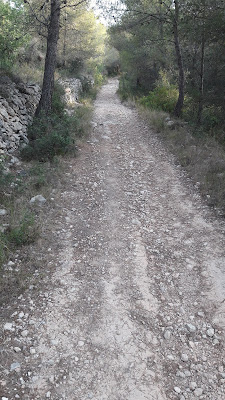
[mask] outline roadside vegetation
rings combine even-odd
[[[213,208],[218,216],[225,217],[225,149],[216,139],[207,135],[203,136],[198,133],[194,133],[191,127],[181,120],[174,120],[172,125],[168,124],[171,120],[169,114],[162,111],[154,110],[150,110],[142,106],[138,105],[139,112],[149,125],[156,133],[159,139],[162,139],[166,146],[175,157],[175,161],[181,165],[187,172],[193,183],[197,189],[202,195],[208,205]]]

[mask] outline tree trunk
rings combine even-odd
[[[174,114],[176,117],[180,117],[182,112],[184,101],[184,74],[183,63],[180,45],[179,40],[178,24],[179,18],[179,4],[178,0],[174,0],[175,10],[175,16],[173,24],[174,40],[176,54],[177,58],[177,62],[179,73],[179,96],[174,110]]]
[[[51,6],[50,21],[48,29],[47,44],[47,49],[45,61],[45,65],[43,82],[41,98],[36,111],[35,116],[36,118],[42,113],[48,115],[51,110],[52,106],[52,98],[54,87],[54,75],[56,66],[57,48],[57,44],[59,36],[60,8],[60,0],[51,0]]]
[[[202,38],[201,55],[201,61],[200,76],[199,95],[198,111],[197,118],[197,123],[198,125],[201,124],[203,107],[204,93],[204,73],[205,55],[205,42],[204,38]]]
[[[63,42],[63,48],[62,65],[64,69],[66,66],[66,47],[67,31],[67,14],[65,11],[64,21],[64,25]]]
[[[198,109],[197,120],[197,124],[200,125],[202,120],[202,116],[204,97],[204,84],[205,64],[205,46],[206,42],[205,37],[205,1],[204,3],[203,22],[202,30],[201,45],[201,57],[200,76],[199,95]]]

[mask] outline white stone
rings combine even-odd
[[[4,331],[14,331],[13,326],[13,324],[11,323],[6,323],[4,326]]]
[[[41,195],[37,195],[33,197],[32,197],[30,201],[30,205],[31,204],[37,203],[42,204],[46,202],[46,199]]]
[[[13,156],[12,155],[10,162],[10,164],[15,165],[21,165],[21,163],[19,159],[17,157]]]
[[[12,363],[10,367],[10,371],[19,370],[20,368],[20,363],[16,362],[14,363]]]
[[[18,316],[19,318],[23,318],[25,314],[23,313],[25,312],[20,312]]]
[[[78,346],[80,347],[84,346],[84,341],[79,340],[81,341],[78,342]]]
[[[0,209],[0,216],[3,216],[7,214],[7,210],[3,209]]]
[[[30,348],[30,354],[34,355],[35,353],[36,355],[36,351],[35,348]]]
[[[215,330],[212,328],[211,328],[206,331],[208,332],[206,332],[208,337],[213,337],[215,333]]]
[[[14,347],[14,350],[16,353],[21,352],[21,348],[19,347]]]
[[[174,387],[174,391],[179,394],[181,393],[181,389],[178,387]]]
[[[189,388],[192,390],[195,390],[197,387],[197,383],[195,382],[190,382]]]
[[[25,330],[21,332],[21,336],[24,337],[26,337],[28,334],[28,330]]]
[[[201,388],[196,388],[194,391],[195,396],[199,397],[200,396],[203,394],[203,389]]]
[[[192,333],[196,332],[196,327],[192,324],[188,323],[187,325],[186,323],[186,327],[190,333]]]
[[[189,361],[187,360],[189,359],[187,354],[182,354],[181,356],[181,360],[185,362]]]
[[[164,339],[169,340],[171,336],[171,332],[168,330],[167,329],[164,333]]]

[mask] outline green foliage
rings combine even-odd
[[[21,151],[21,155],[24,160],[29,161],[34,160],[38,160],[43,162],[48,160],[52,161],[55,156],[64,154],[67,152],[72,141],[70,134],[70,118],[64,114],[63,118],[51,113],[50,117],[44,115],[34,120],[32,125],[28,131],[28,136],[30,143]]]
[[[19,221],[17,221],[15,225],[10,227],[10,229],[6,232],[5,236],[5,240],[8,245],[17,247],[20,246],[29,244],[34,242],[37,236],[37,229],[35,226],[35,220],[33,215],[31,214],[25,213],[21,218]]]
[[[52,114],[56,114],[58,116],[63,118],[65,115],[65,104],[64,97],[63,97],[65,93],[64,88],[57,82],[55,82],[53,95],[52,102]]]
[[[100,87],[101,87],[104,82],[104,77],[101,69],[103,69],[99,66],[96,66],[94,69],[94,82],[95,86]]]
[[[205,134],[222,139],[222,131],[224,132],[225,124],[224,109],[225,54],[224,50],[225,34],[224,28],[225,24],[224,0],[193,0],[177,1],[179,10],[176,20],[174,2],[167,0],[162,2],[158,1],[124,0],[126,11],[121,17],[119,21],[110,28],[111,43],[119,52],[119,57],[121,64],[122,77],[119,91],[122,99],[135,96],[146,96],[141,100],[142,104],[152,108],[165,110],[171,112],[174,108],[174,100],[179,98],[176,95],[176,87],[179,83],[179,73],[181,62],[178,66],[177,49],[174,45],[174,22],[177,23],[179,42],[182,58],[182,63],[184,72],[185,118],[194,125],[198,125],[198,130]],[[170,81],[174,86],[156,85],[161,70],[166,71],[171,77]]]
[[[52,111],[49,117],[43,114],[39,117],[34,119],[33,123],[28,130],[28,134],[29,144],[21,150],[21,155],[23,159],[27,161],[36,160],[43,162],[50,160],[51,161],[57,156],[66,154],[70,150],[75,149],[75,143],[76,137],[82,137],[88,129],[88,125],[90,114],[90,108],[85,106],[77,107],[71,115],[68,115],[65,111],[65,104],[63,99],[64,89],[58,84],[56,84],[53,96]],[[91,80],[85,80],[86,86],[84,84],[85,93],[90,95],[90,91],[92,90]]]
[[[205,107],[203,111],[202,119],[202,123],[206,130],[209,131],[219,126],[220,124],[222,112],[221,108],[216,107],[212,105],[211,106]]]
[[[148,96],[144,96],[139,100],[140,104],[151,109],[156,110],[161,110],[165,112],[172,113],[174,110],[178,97],[178,90],[176,86],[170,84],[168,78],[167,78],[165,73],[161,72],[160,75],[160,80],[157,82],[156,87],[153,91],[150,92]]]
[[[132,98],[137,94],[136,92],[136,88],[129,76],[125,73],[123,73],[120,78],[119,85],[118,93],[122,101],[126,101],[128,98]]]
[[[52,104],[52,110],[51,114],[47,116],[43,114],[39,117],[34,119],[33,123],[28,130],[28,138],[30,142],[26,147],[21,150],[21,155],[23,159],[27,161],[36,160],[42,161],[53,160],[55,156],[65,154],[68,150],[72,142],[71,131],[71,119],[64,111],[65,104],[63,100],[64,89],[58,84],[56,84],[54,90]]]
[[[15,208],[11,213],[10,220],[10,224],[8,228],[4,232],[0,232],[0,267],[6,260],[10,251],[12,251],[14,248],[29,244],[34,242],[38,235],[38,228],[34,217],[31,213],[25,212],[21,214]]]
[[[4,160],[3,158],[1,159],[0,157],[0,196],[3,195],[8,186],[11,184],[13,178],[11,174],[10,173],[6,171],[4,164]]]
[[[24,29],[25,16],[24,11],[22,5],[21,7],[22,2],[17,1],[14,7],[11,3],[0,0],[0,63],[0,67],[7,69],[11,67],[16,55],[18,49],[26,42],[27,38],[26,33]]]

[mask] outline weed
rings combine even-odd
[[[33,215],[29,213],[24,213],[26,214],[22,215],[21,219],[15,223],[15,225],[10,227],[6,234],[5,233],[6,242],[11,248],[11,246],[16,247],[29,244],[34,242],[37,236],[38,232],[37,225],[36,227],[35,220],[34,215]]]

